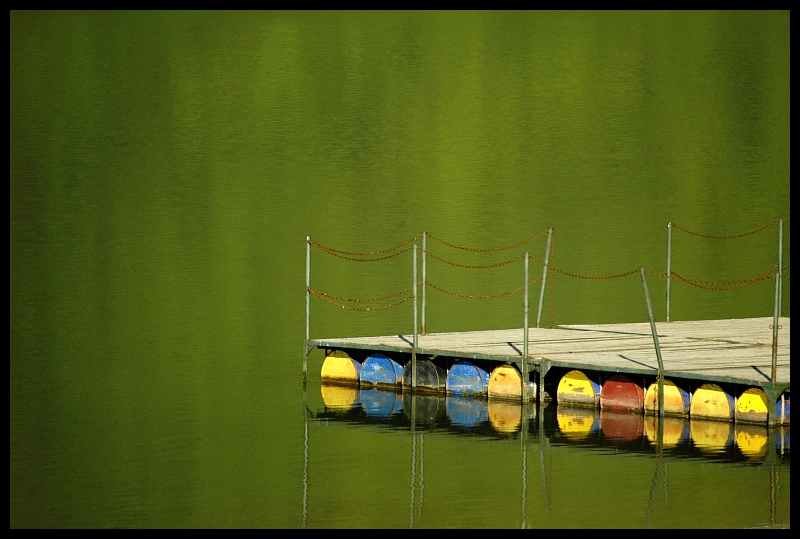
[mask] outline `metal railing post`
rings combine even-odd
[[[413,276],[413,325],[414,323],[413,332],[412,359],[412,392],[416,391],[417,366],[416,361],[416,351],[418,344],[417,295],[418,297],[417,282],[417,244],[414,243],[412,252]]]
[[[306,317],[305,338],[307,342],[310,338],[310,259],[311,245],[310,236],[307,236],[306,257]],[[304,381],[307,373],[307,349],[304,345],[303,370]]]
[[[523,348],[521,376],[521,397],[523,402],[527,401],[527,364],[529,340],[529,323],[528,319],[529,307],[529,252],[525,252],[524,261],[524,298],[523,309],[524,313],[523,322]]]
[[[777,369],[777,355],[778,335],[779,319],[780,283],[781,277],[780,270],[778,270],[775,275],[775,296],[774,303],[773,326],[772,358],[771,359],[771,381],[774,385],[776,381]]]
[[[672,229],[672,224],[670,221],[667,226],[668,230],[667,239],[667,263],[666,272],[667,276],[666,287],[666,322],[670,323],[670,315],[671,271],[671,253],[672,237],[671,233]]]
[[[542,281],[538,306],[536,328],[541,327],[541,315],[547,274],[552,236],[552,227],[548,229],[548,234],[544,262],[542,277]]]
[[[663,418],[664,413],[663,402],[663,385],[664,379],[662,358],[654,319],[653,315],[651,302],[646,279],[644,267],[640,267],[640,270],[650,325],[657,357],[658,365],[658,415]]]
[[[426,264],[427,242],[427,232],[424,231],[422,237],[422,299],[421,322],[421,331],[422,335],[426,335],[426,284],[427,280],[426,273]]]
[[[779,219],[778,238],[778,273],[779,277],[778,292],[778,316],[782,316],[782,269],[783,247],[783,220],[782,218]]]

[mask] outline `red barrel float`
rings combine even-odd
[[[607,379],[603,384],[600,395],[600,405],[601,409],[621,411],[642,411],[644,403],[644,389],[626,376],[621,374],[615,374]]]

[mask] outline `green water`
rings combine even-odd
[[[310,354],[307,393],[302,385],[306,237],[332,248],[358,252],[384,250],[426,231],[451,243],[481,249],[512,245],[554,228],[553,266],[579,276],[610,276],[646,267],[657,322],[664,319],[667,223],[712,236],[740,235],[774,223],[761,232],[729,240],[704,238],[673,229],[672,271],[691,280],[727,281],[760,277],[778,265],[778,223],[782,217],[785,278],[790,254],[789,165],[790,161],[789,12],[10,12],[10,527],[155,527],[745,527],[789,523],[789,459],[768,459],[759,465],[677,458],[652,496],[656,457],[555,444],[541,452],[552,464],[540,467],[538,443],[426,433],[423,512],[411,504],[412,437],[409,432],[313,420],[323,405],[319,385],[320,351]],[[647,321],[639,274],[601,281],[552,272],[542,325]],[[377,297],[407,288],[413,281],[410,254],[364,264],[312,250],[312,287],[345,298]],[[671,320],[773,316],[774,282],[770,277],[734,291],[715,291],[674,281],[671,292]],[[522,296],[518,293],[483,301],[428,290],[428,332],[522,327]],[[411,333],[412,302],[374,312],[349,311],[311,297],[311,338]],[[492,295],[519,287],[524,279],[521,261],[481,271],[428,260],[429,282],[464,295]],[[528,251],[543,259],[544,236],[518,249],[478,254],[429,243],[430,253],[466,265],[493,265]],[[781,315],[790,317],[790,279],[784,279]],[[524,482],[520,476],[524,452],[529,460]]]

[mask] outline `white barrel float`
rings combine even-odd
[[[749,424],[745,423],[741,424],[737,423],[735,426],[735,438],[736,444],[743,455],[750,459],[763,459],[768,454],[768,433],[766,425]]]
[[[642,411],[644,404],[644,389],[639,385],[626,376],[621,374],[613,374],[603,383],[599,400],[601,410],[630,411]]]
[[[707,453],[716,453],[725,452],[729,445],[733,444],[733,423],[710,419],[702,419],[690,418],[690,435],[694,446]]]
[[[360,380],[361,386],[383,386],[395,388],[402,385],[403,375],[403,366],[385,355],[378,353],[374,353],[367,357],[363,364],[361,371]]]
[[[599,422],[598,413],[595,408],[584,407],[558,406],[556,411],[558,427],[564,437],[574,441],[585,439],[590,435],[599,432]]]
[[[446,390],[448,394],[475,397],[487,396],[489,375],[486,371],[466,360],[460,360],[450,367],[446,380]]]
[[[662,434],[662,447],[667,448],[676,447],[680,442],[688,441],[690,437],[689,421],[686,417],[666,416],[663,419]],[[659,421],[662,419],[655,415],[649,414],[645,416],[645,437],[654,445],[658,445],[658,437]]]
[[[354,407],[358,400],[358,389],[351,385],[344,385],[328,383],[322,383],[320,387],[324,405],[326,409],[339,412],[344,412],[349,410]]]
[[[776,423],[782,425],[790,425],[790,394],[784,392],[778,399],[776,406]]]
[[[690,417],[705,418],[730,421],[734,418],[735,402],[734,397],[727,393],[718,385],[711,383],[707,383],[702,385],[694,391],[691,401],[690,408]]]
[[[599,402],[601,388],[599,384],[593,381],[581,371],[577,370],[573,370],[568,372],[560,379],[557,390],[557,400],[558,404],[565,404],[577,406],[597,407]]]
[[[417,370],[416,377],[416,385],[417,391],[424,392],[445,392],[447,374],[445,370],[428,359],[423,359],[417,358],[416,363]],[[402,379],[402,385],[404,390],[410,390],[412,387],[412,363],[409,361],[404,369]]]
[[[487,392],[490,399],[494,398],[516,400],[522,400],[521,389],[521,375],[518,369],[512,364],[503,364],[494,368],[489,377]],[[535,399],[537,386],[533,381],[527,381],[527,401]]]
[[[475,426],[488,420],[488,402],[484,399],[478,399],[467,396],[455,396],[448,396],[446,400],[446,412],[449,420],[453,426],[465,428],[470,428]]]
[[[688,416],[690,410],[691,398],[691,394],[680,387],[668,379],[664,379],[663,386],[663,409],[665,415],[676,416]],[[654,382],[648,386],[644,400],[644,410],[646,414],[658,414],[658,383]]]
[[[388,391],[375,388],[366,389],[362,388],[359,393],[361,405],[368,416],[382,418],[387,418],[392,415],[402,413],[403,409],[402,400],[402,395],[396,391]]]
[[[360,362],[350,357],[346,352],[339,350],[333,350],[325,358],[322,365],[321,374],[321,380],[326,381],[358,385],[362,366]]]
[[[735,414],[735,419],[737,422],[758,423],[767,423],[769,416],[769,401],[765,393],[762,389],[753,387],[746,390],[736,399]]]

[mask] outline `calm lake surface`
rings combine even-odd
[[[479,250],[514,245],[553,228],[555,238],[547,287],[541,325],[648,321],[639,273],[599,280],[645,267],[657,324],[665,321],[667,224],[673,222],[672,271],[695,283],[672,281],[670,320],[773,316],[780,218],[784,220],[781,315],[790,317],[790,12],[10,12],[10,524],[11,528],[687,528],[790,527],[790,431],[728,424],[663,423],[663,445],[654,443],[652,418],[577,413],[555,405],[526,407],[417,396],[415,422],[409,419],[411,395],[325,388],[320,381],[322,350],[310,353],[308,382],[303,385],[306,238],[342,252],[376,252],[404,243],[425,231],[453,244]],[[483,299],[522,286],[522,261],[498,265],[527,251],[543,260],[544,236],[511,250],[474,252],[430,242],[429,252],[474,269],[428,260],[428,280],[457,295],[427,289],[427,332],[523,327],[521,292]],[[375,298],[399,292],[413,283],[411,253],[364,264],[314,248],[311,254],[312,288],[342,298]],[[380,310],[347,310],[312,296],[310,338],[412,333],[412,302]],[[542,271],[532,258],[532,277]]]

